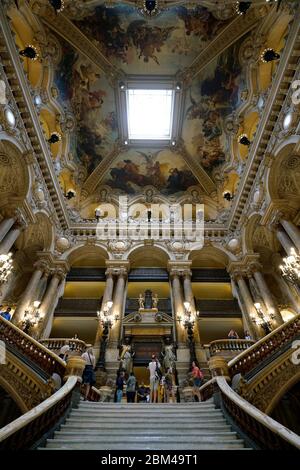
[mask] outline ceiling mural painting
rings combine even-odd
[[[175,153],[168,149],[160,151],[145,149],[138,150],[130,149],[125,154],[121,154],[114,162],[101,183],[109,186],[120,193],[133,195],[137,194],[147,185],[153,185],[162,195],[179,195],[185,192],[189,187],[198,185],[198,182],[189,169],[180,155]]]
[[[59,100],[65,109],[73,113],[76,121],[76,131],[72,133],[70,151],[76,163],[79,164],[83,173],[83,180],[89,176],[102,160],[104,155],[108,153],[118,137],[118,130],[115,103],[114,91],[110,86],[104,74],[102,74],[88,61],[80,55],[69,45],[64,42],[62,44],[62,59],[57,68],[55,74],[55,83],[59,93]]]
[[[191,11],[183,6],[170,8],[162,14],[150,21],[141,17],[136,8],[121,4],[113,8],[107,8],[103,6],[98,6],[91,16],[86,17],[82,20],[74,22],[81,31],[85,33],[109,60],[129,74],[173,74],[191,64],[204,47],[206,43],[214,38],[226,23],[217,19],[206,9],[200,6]]]
[[[187,149],[193,157],[197,158],[199,162],[208,173],[212,173],[214,169],[218,167],[226,161],[227,143],[227,139],[224,122],[227,117],[237,110],[241,103],[241,92],[245,86],[245,79],[242,68],[239,61],[239,50],[243,40],[240,41],[224,52],[213,62],[208,66],[203,75],[198,78],[194,81],[187,94],[187,98],[183,131],[183,137],[185,141]]]

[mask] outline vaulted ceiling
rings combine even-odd
[[[32,11],[43,24],[47,37],[51,39],[55,54],[47,80],[40,81],[40,89],[45,81],[50,98],[41,111],[41,122],[47,136],[55,129],[62,134],[62,141],[52,146],[56,174],[64,191],[73,188],[77,196],[67,203],[73,215],[77,213],[86,218],[92,218],[98,201],[124,193],[132,197],[151,193],[164,200],[194,200],[208,203],[207,218],[213,220],[230,202],[224,200],[223,192],[227,190],[234,194],[249,150],[236,142],[238,135],[245,132],[252,139],[259,120],[259,95],[269,88],[277,63],[263,64],[258,60],[262,49],[268,46],[280,51],[284,46],[285,36],[291,16],[287,12],[278,14],[275,8],[261,1],[253,5],[245,15],[237,15],[232,2],[225,2],[227,7],[220,8],[220,2],[161,1],[159,14],[151,16],[141,13],[143,2],[129,1],[79,0],[75,2],[65,1],[66,7],[62,13],[55,14],[46,1],[32,2]],[[120,132],[121,110],[118,98],[118,86],[132,75],[136,78],[148,76],[163,78],[167,76],[182,86],[183,105],[178,112],[179,134],[175,144],[160,148],[154,145],[137,147],[125,146]],[[24,43],[21,20],[15,11],[12,20],[20,44]]]

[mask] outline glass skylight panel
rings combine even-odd
[[[173,118],[173,90],[162,90],[152,89],[148,90],[136,89],[128,89],[127,94],[128,126],[129,139],[136,140],[167,140],[171,139],[172,124]]]

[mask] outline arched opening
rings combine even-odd
[[[1,404],[0,411],[0,428],[4,427],[5,426],[13,421],[22,415],[22,411],[18,405],[7,390],[0,386],[0,400]]]
[[[108,254],[103,248],[96,245],[85,245],[68,252],[64,255],[70,267],[70,271],[67,275],[63,293],[59,301],[54,314],[54,319],[50,337],[53,338],[72,338],[76,333],[81,340],[89,344],[94,344],[97,327],[97,312],[100,308],[106,281],[106,261],[108,258]]]

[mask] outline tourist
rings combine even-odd
[[[139,402],[143,402],[143,403],[147,402],[147,397],[149,394],[148,390],[145,386],[143,381],[138,389],[137,394],[137,401]]]
[[[236,331],[232,329],[231,329],[228,334],[228,339],[239,339],[239,337]]]
[[[61,347],[59,351],[59,357],[65,361],[67,361],[69,350],[70,352],[70,348],[69,345],[65,345]]]
[[[10,321],[12,317],[10,311],[11,313],[11,307],[7,307],[6,310],[0,312],[1,317],[2,317],[8,321]]]
[[[159,375],[160,364],[157,359],[155,355],[153,353],[151,361],[148,366],[148,367],[150,374],[150,402],[154,402],[155,403],[157,399],[157,391],[160,378]]]
[[[126,384],[127,386],[126,390],[127,402],[129,403],[133,403],[135,402],[136,388],[137,382],[133,372],[131,372]]]
[[[245,330],[244,335],[245,340],[251,340],[252,339],[250,334],[247,330],[246,332]]]
[[[173,373],[172,368],[169,368],[165,376],[165,384],[166,398],[166,402],[170,402],[170,398],[172,395],[172,400],[174,404],[176,401],[174,387],[174,377]]]
[[[92,348],[88,348],[86,352],[83,353],[81,357],[84,359],[86,364],[83,373],[83,383],[85,386],[85,395],[84,400],[87,400],[90,389],[96,382],[94,368],[95,370],[96,362],[95,357],[93,353],[93,349]]]
[[[192,369],[191,373],[192,373],[193,380],[194,396],[195,394],[198,398],[199,403],[201,401],[201,397],[199,389],[203,382],[203,373],[200,369],[196,364],[194,360],[192,363]]]
[[[126,385],[125,377],[125,373],[122,371],[120,371],[117,377],[116,382],[116,399],[117,403],[120,403],[122,400],[123,394],[123,390],[125,383]]]

